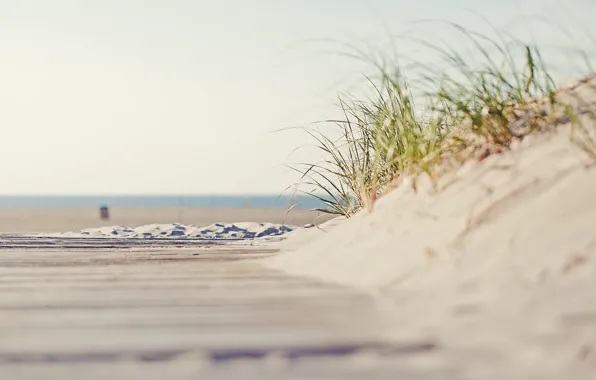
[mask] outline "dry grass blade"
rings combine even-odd
[[[490,154],[502,152],[529,134],[556,125],[556,115],[563,109],[581,135],[578,145],[596,160],[596,134],[581,122],[587,116],[592,124],[596,124],[596,112],[593,104],[580,106],[590,110],[586,111],[560,103],[554,81],[538,48],[521,42],[512,36],[495,30],[498,38],[493,39],[457,25],[448,23],[465,41],[470,43],[480,58],[479,62],[469,59],[453,48],[441,46],[416,38],[415,42],[437,54],[449,66],[438,73],[436,67],[420,64],[421,80],[408,81],[397,65],[391,71],[377,61],[370,61],[379,74],[373,79],[366,77],[368,87],[372,95],[361,100],[348,96],[340,97],[342,119],[326,121],[338,129],[338,138],[332,139],[328,133],[306,129],[324,156],[318,164],[303,164],[297,169],[302,175],[301,182],[313,187],[309,194],[325,204],[319,211],[348,217],[362,208],[372,209],[376,200],[400,178],[426,173],[434,181],[447,168],[471,158],[482,159]],[[417,83],[418,87],[428,89],[423,98],[427,106],[419,109],[410,83]],[[364,59],[360,50],[354,49],[356,59]]]

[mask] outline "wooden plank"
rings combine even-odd
[[[374,301],[366,295],[347,288],[283,274],[263,267],[247,257],[260,257],[258,251],[238,252],[229,249],[219,252],[172,248],[167,250],[118,251],[101,249],[78,251],[66,250],[0,250],[0,372],[3,378],[25,378],[39,373],[34,368],[45,368],[43,363],[49,362],[63,370],[60,375],[45,374],[44,379],[62,379],[65,373],[76,374],[82,366],[109,364],[118,369],[112,372],[101,366],[106,375],[123,376],[130,364],[143,379],[160,379],[145,362],[147,357],[160,357],[169,364],[163,367],[172,371],[180,357],[208,357],[209,367],[217,372],[230,368],[231,362],[220,363],[217,358],[247,355],[260,362],[271,353],[311,352],[347,358],[358,350],[385,352],[388,347],[401,352],[429,351],[433,346],[414,344],[399,346],[386,341],[384,323],[375,311]],[[172,259],[161,263],[156,257]],[[193,359],[192,366],[201,361]]]

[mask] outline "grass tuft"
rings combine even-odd
[[[475,58],[463,54],[452,48],[445,48],[420,39],[415,41],[435,54],[448,66],[442,70],[420,63],[421,72],[410,81],[397,66],[390,70],[377,62],[372,62],[378,73],[375,79],[367,77],[367,84],[372,95],[363,99],[348,95],[340,96],[339,101],[342,117],[336,120],[328,120],[322,123],[333,130],[305,128],[322,154],[322,160],[315,164],[298,164],[291,167],[302,174],[299,185],[308,185],[312,189],[304,192],[320,200],[325,205],[317,211],[349,217],[361,209],[372,209],[377,199],[405,177],[414,177],[424,172],[434,181],[446,170],[467,160],[481,160],[492,154],[501,153],[530,134],[555,126],[563,114],[567,120],[572,122],[576,144],[596,161],[596,137],[593,127],[596,123],[594,104],[580,99],[569,102],[563,101],[538,48],[502,34],[493,39],[456,25],[449,25],[474,47]],[[596,95],[596,86],[592,90]],[[590,123],[586,124],[586,115]]]

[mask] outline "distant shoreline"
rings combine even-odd
[[[0,233],[47,233],[77,231],[90,228],[117,226],[135,227],[150,224],[180,223],[202,227],[217,223],[235,223],[242,222],[273,223],[300,226],[312,223],[321,223],[331,218],[331,215],[325,215],[304,207],[295,207],[290,210],[286,207],[269,207],[247,206],[242,207],[226,206],[205,207],[195,206],[172,206],[168,207],[152,206],[110,206],[110,217],[106,220],[101,220],[99,207],[93,206],[71,206],[67,207],[53,206],[33,206],[6,206],[0,207]]]
[[[288,195],[279,196],[275,195],[108,195],[104,196],[98,195],[33,195],[29,196],[15,195],[2,195],[0,199],[0,208],[13,207],[99,207],[103,205],[110,207],[268,207],[276,207],[287,208],[292,206],[304,208],[315,208],[320,207],[324,204],[311,196],[301,195],[292,196]]]

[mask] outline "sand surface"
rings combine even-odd
[[[64,232],[77,231],[85,229],[118,225],[131,227],[152,224],[180,223],[202,227],[221,222],[228,223],[247,222],[288,224],[300,226],[317,221],[321,222],[330,218],[306,209],[294,208],[286,216],[287,208],[225,207],[212,208],[202,207],[114,207],[110,209],[110,220],[101,220],[98,208],[60,208],[50,207],[20,208],[2,207],[0,211],[0,232],[7,233]]]
[[[352,218],[293,235],[281,244],[283,254],[263,260],[266,265],[296,275],[305,275],[366,290],[384,300],[388,310],[392,310],[401,328],[393,332],[396,336],[435,336],[449,352],[482,354],[483,360],[468,361],[465,365],[477,379],[494,378],[495,374],[508,379],[594,379],[596,373],[596,164],[570,141],[570,125],[561,125],[553,132],[530,137],[512,151],[465,165],[440,180],[438,192],[434,191],[429,181],[419,179],[416,192],[408,181],[378,201],[373,212],[362,212]],[[585,116],[583,121],[596,132],[596,123]]]

